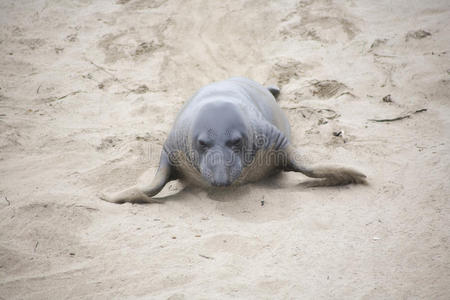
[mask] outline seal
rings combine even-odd
[[[163,147],[157,172],[152,182],[141,183],[114,194],[102,193],[98,196],[103,200],[115,203],[147,203],[159,202],[151,197],[159,193],[169,181],[179,179],[191,184],[206,187],[221,187],[234,186],[256,181],[275,173],[283,171],[300,172],[311,178],[321,178],[320,185],[340,185],[352,183],[365,183],[365,175],[353,169],[339,166],[324,166],[320,167],[306,166],[290,143],[290,126],[286,116],[276,101],[280,91],[276,86],[265,87],[249,79],[243,78],[233,78],[211,84],[202,88],[183,106]]]

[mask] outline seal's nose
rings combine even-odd
[[[231,185],[231,181],[229,176],[228,175],[224,166],[220,166],[215,168],[212,180],[211,179],[211,184],[214,186],[220,187],[227,186]]]

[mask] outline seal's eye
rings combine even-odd
[[[204,139],[200,139],[199,138],[198,143],[201,148],[207,148],[208,146],[208,145],[207,141],[203,140]]]
[[[242,140],[239,136],[239,138],[236,138],[232,140],[232,144],[236,146],[240,146],[242,142]]]
[[[237,137],[232,139],[227,143],[229,147],[236,148],[240,148],[242,145],[242,139],[241,137]]]

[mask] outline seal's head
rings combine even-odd
[[[248,144],[247,127],[244,117],[236,105],[228,102],[210,102],[203,105],[199,111],[192,128],[192,148],[196,154],[196,166],[205,180],[213,186],[228,186],[234,183],[241,174],[244,164],[244,158],[246,146]]]

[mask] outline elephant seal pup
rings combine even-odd
[[[290,126],[286,116],[277,103],[275,98],[280,93],[277,87],[264,87],[254,81],[243,78],[234,78],[208,85],[199,90],[184,106],[176,119],[173,127],[163,147],[158,170],[152,182],[139,184],[114,194],[100,194],[100,198],[106,201],[117,203],[132,202],[158,202],[151,198],[162,190],[166,183],[179,178],[191,184],[208,187],[221,187],[232,186],[256,181],[271,174],[281,171],[289,171],[300,172],[312,178],[322,178],[325,185],[336,185],[365,182],[365,175],[349,168],[339,167],[307,167],[301,161],[290,143]]]

